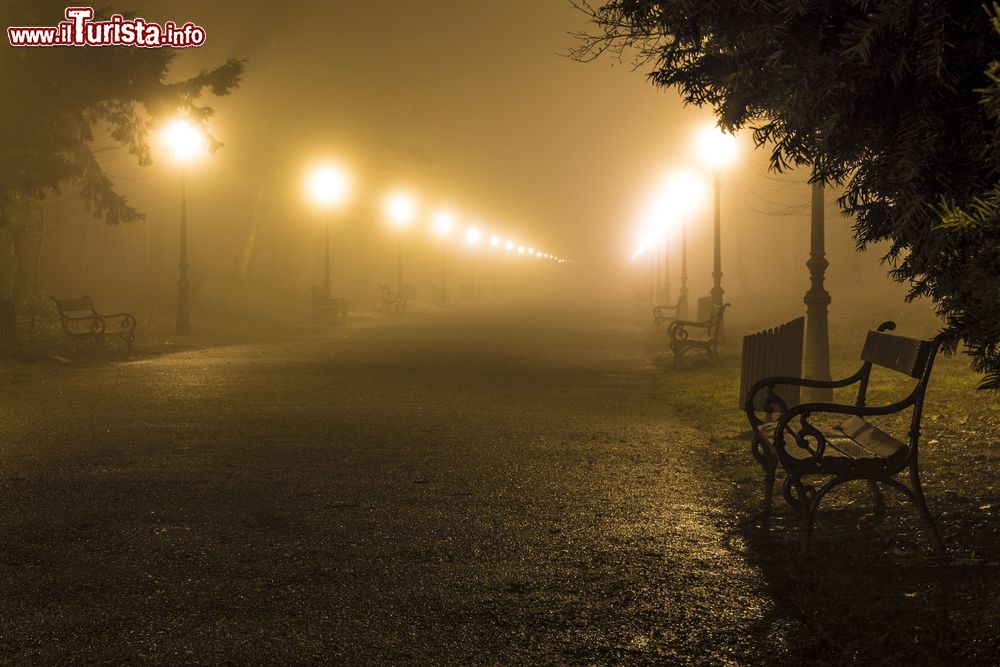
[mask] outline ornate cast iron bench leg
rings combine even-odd
[[[777,458],[770,450],[767,444],[755,435],[751,445],[751,453],[761,466],[764,473],[762,513],[762,526],[769,527],[773,506],[773,493],[776,476]]]

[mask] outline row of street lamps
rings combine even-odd
[[[181,168],[180,251],[176,329],[178,335],[190,335],[190,309],[188,267],[187,200],[187,172],[192,163],[211,149],[211,142],[198,125],[182,117],[173,120],[164,127],[162,134],[163,145]],[[306,174],[305,189],[313,204],[326,214],[324,229],[324,266],[323,289],[326,296],[331,296],[331,230],[333,212],[345,204],[352,192],[352,180],[348,172],[340,165],[329,161],[314,165]],[[382,209],[387,220],[397,231],[397,292],[403,293],[402,231],[413,223],[421,213],[416,198],[406,192],[398,191],[390,194],[383,200]],[[567,261],[561,257],[525,245],[511,238],[503,239],[497,234],[491,233],[488,240],[489,248],[560,263]],[[441,209],[430,218],[431,228],[442,241],[441,292],[445,290],[444,242],[457,224],[457,218],[446,209]],[[472,225],[465,229],[465,243],[475,249],[484,237],[484,233],[478,226]]]
[[[671,173],[651,199],[645,217],[641,241],[633,256],[633,260],[648,252],[654,253],[657,271],[654,294],[662,287],[663,297],[669,299],[670,288],[668,244],[670,233],[679,227],[681,239],[681,268],[678,307],[679,317],[686,319],[688,308],[687,239],[687,218],[698,208],[705,191],[701,179],[691,171],[683,169]],[[698,157],[713,171],[714,206],[713,243],[713,285],[710,294],[714,303],[720,306],[723,302],[721,255],[721,172],[735,158],[737,146],[735,137],[713,126],[705,129],[697,136]],[[661,255],[664,259],[662,283],[659,272]]]
[[[333,208],[344,203],[350,190],[350,180],[346,171],[340,166],[327,162],[315,166],[308,172],[306,180],[309,192],[314,202],[329,213]],[[387,220],[397,230],[397,268],[396,285],[398,294],[404,290],[402,248],[403,242],[402,231],[413,223],[420,215],[420,209],[414,196],[405,191],[397,191],[389,194],[383,202],[382,208]],[[457,219],[448,209],[442,208],[430,217],[430,229],[442,240],[441,293],[445,291],[445,254],[444,242],[457,224]],[[490,234],[489,239],[490,248],[519,254],[560,263],[567,261],[558,256],[516,243],[512,238],[504,242],[498,234]],[[326,227],[324,278],[324,288],[328,297],[330,293],[329,233],[331,220],[328,215]],[[478,247],[485,234],[478,226],[472,225],[466,228],[464,236],[467,245],[473,248]]]

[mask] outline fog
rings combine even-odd
[[[331,224],[331,290],[364,305],[374,301],[376,285],[395,281],[397,234],[386,222],[382,204],[387,192],[404,188],[418,201],[418,218],[402,235],[404,277],[417,299],[430,300],[430,285],[439,283],[441,252],[454,289],[478,282],[493,297],[626,300],[649,283],[648,260],[630,261],[643,233],[643,206],[671,169],[694,168],[706,187],[686,221],[691,295],[706,294],[711,284],[712,220],[711,173],[699,164],[693,137],[712,120],[708,111],[684,107],[675,91],[656,91],[631,64],[605,59],[583,64],[566,56],[576,42],[570,33],[585,28],[583,16],[562,0],[508,3],[394,2],[376,3],[136,2],[132,8],[150,21],[194,21],[207,29],[206,45],[179,53],[169,76],[179,80],[234,57],[247,60],[244,82],[230,97],[201,99],[217,110],[208,130],[225,146],[190,167],[189,202],[191,284],[204,295],[245,287],[307,298],[308,287],[323,280],[323,225]],[[177,262],[180,174],[163,146],[155,146],[153,167],[137,167],[134,157],[111,146],[99,156],[118,189],[147,216],[143,222],[110,228],[83,212],[70,188],[49,202],[38,268],[40,293],[93,292],[142,310],[170,311]],[[800,293],[807,288],[808,216],[806,174],[768,175],[766,154],[741,135],[736,161],[722,174],[722,265],[727,296]],[[830,191],[827,216],[828,283],[836,291],[887,285],[876,249],[861,257],[853,251],[849,222],[840,217]],[[350,174],[353,189],[346,203],[331,213],[318,210],[303,191],[309,168],[319,160],[337,160]],[[487,246],[492,235],[568,260],[534,262]],[[443,243],[431,232],[431,215],[445,207],[458,217],[455,232]],[[680,249],[676,229],[670,243],[673,289],[677,290]],[[476,250],[463,243],[463,229],[477,227],[485,237]],[[6,271],[8,293],[17,278]]]

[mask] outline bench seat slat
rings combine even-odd
[[[906,455],[908,446],[858,417],[851,417],[846,421],[831,428],[820,429],[827,441],[827,447],[823,457],[823,467],[832,469],[853,468],[860,466],[872,466],[881,467],[887,462],[893,462]],[[808,459],[810,454],[789,441],[786,450],[793,458]],[[771,422],[761,426],[761,432],[769,439],[773,441],[778,422]],[[799,430],[795,424],[789,423],[790,441]]]

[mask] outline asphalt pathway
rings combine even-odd
[[[0,659],[12,664],[120,662],[235,664],[531,664],[548,663],[753,664],[784,661],[805,635],[800,623],[777,610],[758,571],[743,558],[733,512],[726,507],[726,475],[709,468],[706,436],[677,424],[653,394],[654,371],[641,350],[639,328],[614,317],[602,323],[591,313],[514,312],[418,315],[352,324],[290,343],[221,347],[124,363],[32,373],[0,383]]]

